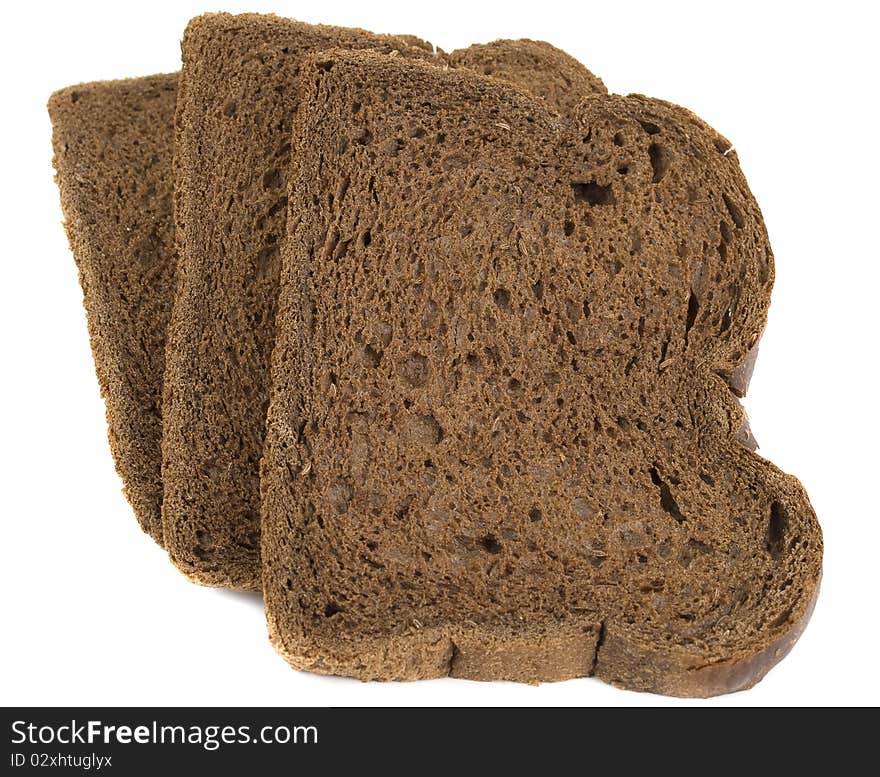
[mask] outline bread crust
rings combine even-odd
[[[706,698],[747,690],[756,684],[790,652],[808,624],[818,598],[818,584],[798,620],[780,636],[754,654],[742,655],[712,664],[701,663],[701,659],[683,653],[661,656],[615,625],[594,621],[552,629],[548,634],[535,635],[476,628],[431,629],[401,637],[354,643],[347,655],[338,655],[338,645],[315,645],[313,651],[296,654],[289,651],[274,619],[269,616],[269,636],[274,648],[294,668],[320,674],[352,676],[363,681],[409,681],[447,677],[480,681],[512,680],[532,685],[594,676],[622,689],[687,698]]]

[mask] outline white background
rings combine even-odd
[[[804,481],[825,531],[824,586],[811,624],[791,655],[753,690],[707,702],[682,701],[620,691],[591,679],[533,687],[445,680],[405,684],[370,684],[293,672],[267,642],[260,597],[200,588],[187,582],[135,524],[112,464],[75,269],[64,235],[51,165],[50,126],[44,106],[51,91],[70,83],[177,70],[180,36],[189,17],[210,9],[201,2],[15,3],[4,9],[0,186],[2,226],[0,424],[2,637],[0,641],[0,704],[237,705],[483,704],[488,705],[877,704],[880,700],[876,666],[880,534],[877,373],[880,149],[878,143],[876,20],[868,19],[872,3],[548,2],[268,2],[247,6],[232,2],[223,9],[270,11],[302,20],[417,34],[448,50],[500,37],[543,38],[567,50],[604,79],[611,92],[642,92],[686,105],[731,139],[766,218],[777,262],[777,281],[767,330],[746,405],[763,454]]]

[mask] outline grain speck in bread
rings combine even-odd
[[[68,237],[79,271],[91,343],[101,393],[105,401],[111,449],[127,497],[142,528],[161,544],[161,391],[167,322],[170,314],[175,272],[173,229],[171,164],[177,73],[126,80],[90,83],[62,89],[52,95],[48,107],[53,126],[54,162]]]
[[[268,392],[268,364],[273,340],[279,269],[279,249],[286,227],[291,123],[296,109],[298,65],[306,54],[334,46],[395,52],[397,56],[446,64],[445,55],[436,56],[430,46],[413,37],[378,36],[362,31],[308,25],[275,17],[218,15],[201,16],[190,23],[183,40],[183,67],[177,116],[176,217],[181,276],[170,329],[165,394],[163,521],[168,551],[176,565],[198,583],[259,589],[259,469]],[[451,56],[469,64],[492,63],[509,80],[518,81],[564,106],[559,84],[561,78],[587,94],[604,90],[600,82],[574,60],[546,43],[500,41]],[[366,148],[371,138],[364,136],[350,140]],[[350,110],[370,112],[369,105],[351,105]]]
[[[686,696],[705,696],[748,688],[788,651],[809,617],[819,586],[823,539],[802,485],[736,441],[743,417],[727,381],[750,353],[765,323],[773,272],[764,221],[727,142],[687,110],[642,96],[597,96],[583,102],[572,119],[560,118],[538,101],[479,76],[366,53],[336,51],[303,66],[303,97],[293,136],[288,239],[285,246],[262,479],[264,594],[272,643],[294,667],[367,679],[410,679],[445,676],[534,682],[592,675],[626,688]]]

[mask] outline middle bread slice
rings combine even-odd
[[[182,41],[183,62],[176,115],[175,224],[179,266],[178,285],[168,332],[163,404],[163,531],[170,558],[189,578],[202,584],[252,590],[261,588],[259,464],[262,452],[280,268],[279,251],[288,215],[287,173],[291,155],[291,129],[298,102],[297,87],[301,64],[309,54],[328,48],[367,49],[435,63],[440,67],[465,67],[514,84],[545,101],[554,112],[568,113],[582,98],[606,92],[602,82],[568,55],[547,44],[528,41],[501,41],[445,55],[413,36],[381,36],[359,30],[309,25],[272,16],[212,14],[193,19]],[[352,141],[369,147],[372,139],[365,136]],[[370,111],[370,106],[352,106],[351,111]]]

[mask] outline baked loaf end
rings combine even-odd
[[[409,679],[444,676],[539,682],[594,674],[622,687],[691,697],[748,688],[785,654],[806,623],[819,586],[823,540],[801,484],[735,441],[743,417],[727,381],[750,353],[766,321],[773,263],[761,215],[727,142],[685,109],[640,96],[595,96],[583,102],[572,119],[560,119],[540,102],[479,76],[371,54],[324,52],[303,68],[290,183],[291,213],[284,256],[263,474],[263,580],[271,641],[294,667],[367,679]]]
[[[79,272],[92,350],[101,392],[105,401],[111,450],[127,497],[143,530],[161,544],[161,383],[164,366],[165,331],[170,312],[175,270],[173,237],[171,163],[177,74],[169,74],[126,80],[84,84],[60,90],[51,96],[48,107],[53,126],[54,161],[67,233]]]

